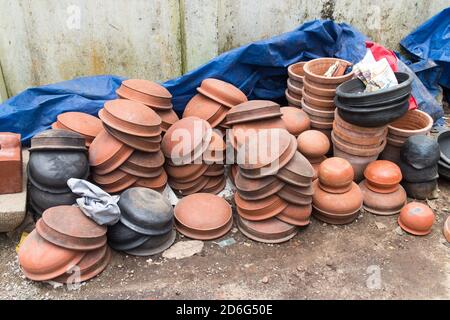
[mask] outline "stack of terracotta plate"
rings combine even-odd
[[[193,116],[208,121],[212,128],[219,128],[226,129],[227,125],[224,125],[224,121],[229,110],[235,106],[248,100],[243,92],[233,85],[217,79],[209,78],[202,81],[201,86],[197,88],[198,94],[193,97],[187,104],[183,114],[183,118],[189,117]]]
[[[103,130],[102,121],[96,117],[86,113],[78,112],[67,112],[57,116],[57,121],[52,124],[52,129],[62,129],[72,131],[81,134],[85,139],[86,147],[89,147],[92,142],[97,135]]]
[[[118,204],[121,211],[120,221],[113,226],[109,227],[107,235],[109,245],[114,249],[120,251],[124,251],[129,254],[139,256],[148,256],[158,254],[170,247],[175,242],[176,233],[173,229],[173,209],[170,203],[166,198],[156,191],[145,188],[130,188],[121,194],[120,199]]]
[[[166,132],[161,145],[162,150],[167,160],[165,168],[169,177],[169,184],[178,196],[184,196],[200,192],[218,194],[225,188],[226,183],[224,161],[226,147],[220,131],[213,131],[210,124],[205,120],[195,117],[189,117],[181,119],[177,122]]]
[[[167,182],[167,176],[163,168],[164,157],[160,149],[161,139],[161,118],[151,109],[141,103],[122,99],[105,102],[104,108],[100,110],[99,115],[103,123],[104,128],[92,143],[89,152],[89,161],[93,169],[92,180],[109,193],[118,193],[132,186],[137,186],[149,188],[162,192]]]
[[[317,179],[318,175],[318,169],[321,163],[327,158],[326,155],[329,151],[330,147],[330,142],[326,135],[320,131],[314,130],[307,130],[300,134],[297,139],[298,147],[298,151],[304,155],[312,165],[314,169],[314,173],[313,180]]]
[[[303,68],[306,62],[300,62],[293,64],[288,67],[288,73],[287,88],[285,92],[285,95],[289,105],[299,108],[303,107],[301,101],[302,101],[304,76],[305,74]]]
[[[72,206],[58,206],[46,210],[36,225],[36,229],[27,237],[19,249],[19,262],[26,277],[36,281],[52,281],[64,283],[76,283],[86,281],[101,273],[108,265],[111,255],[107,244],[106,227],[100,226],[83,214],[79,208]]]
[[[172,97],[171,93],[163,86],[155,82],[141,79],[129,79],[122,82],[121,86],[116,91],[117,95],[121,98],[141,103],[154,110],[161,118],[161,128],[163,133],[167,131],[169,127],[179,119],[173,108],[172,101],[171,102]]]

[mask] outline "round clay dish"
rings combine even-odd
[[[228,125],[232,125],[245,122],[258,121],[264,119],[274,118],[281,117],[282,114],[280,110],[280,106],[276,103],[268,100],[252,100],[239,104],[234,107],[227,113],[226,118],[227,119],[226,124]]]
[[[152,107],[156,109],[162,109],[164,110],[172,108],[171,100],[172,96],[170,92],[163,86],[155,82],[150,81],[141,79],[130,79],[123,81],[121,87],[117,90],[117,94],[122,97],[128,99],[140,102]]]
[[[255,201],[251,201],[245,200],[240,197],[239,193],[236,192],[234,195],[234,199],[236,204],[238,214],[245,219],[252,221],[260,221],[265,220],[271,218],[275,216],[281,212],[287,207],[288,203],[276,195],[273,195],[263,199]]]
[[[61,114],[57,117],[59,123],[70,130],[77,132],[92,139],[96,137],[102,129],[102,124],[101,120],[96,117],[86,113],[78,112],[69,112]]]

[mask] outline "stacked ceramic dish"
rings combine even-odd
[[[376,215],[391,215],[398,214],[405,204],[406,204],[407,198],[406,192],[400,184],[402,177],[401,169],[394,163],[386,160],[378,160],[369,164],[364,171],[364,175],[366,179],[361,182],[359,186],[363,194],[364,209],[369,212]]]
[[[120,219],[118,223],[108,228],[107,236],[109,245],[114,249],[118,251],[123,251],[129,254],[139,256],[148,256],[158,254],[169,248],[174,242],[177,234],[173,228],[173,209],[169,201],[158,192],[145,188],[135,187],[127,190],[122,193],[118,204],[121,211]]]
[[[307,114],[302,110],[296,107],[286,106],[288,107],[281,107],[280,110],[282,114],[281,118],[285,125],[288,132],[297,137],[303,132],[310,129],[310,120]]]
[[[363,174],[365,169],[368,164],[376,160],[386,145],[386,138],[388,130],[386,125],[378,127],[363,127],[352,124],[343,120],[337,111],[335,111],[335,119],[333,125],[332,137],[334,156],[340,157],[346,159],[352,164],[355,174],[355,181],[359,182],[364,178]]]
[[[426,205],[422,203],[416,202],[411,202],[403,207],[398,218],[398,223],[401,228],[407,232],[413,235],[420,236],[424,236],[428,234],[432,231],[432,227],[435,221],[435,215],[431,208]]]
[[[299,62],[294,64],[293,64],[288,67],[288,73],[287,88],[285,94],[287,100],[290,106],[295,106],[293,107],[301,108],[302,106],[301,102],[303,93],[302,94],[303,88],[303,84],[305,72],[304,72],[303,68],[306,62]]]
[[[93,169],[92,180],[108,193],[119,193],[132,186],[146,187],[162,192],[167,182],[167,176],[163,167],[164,157],[160,149],[161,139],[161,119],[157,113],[143,104],[138,102],[122,99],[107,101],[99,112],[99,116],[103,123],[104,128],[94,140],[89,149],[89,162]]]
[[[347,160],[336,157],[325,160],[319,167],[319,178],[313,182],[314,195],[313,196],[313,213],[314,217],[324,222],[331,224],[347,224],[353,222],[358,216],[363,204],[363,195],[358,185],[353,181],[354,175],[353,169],[351,165]]]
[[[439,176],[438,171],[438,162],[440,158],[440,150],[439,145],[435,139],[422,135],[410,136],[403,145],[400,151],[400,160],[399,165],[401,169],[403,177],[403,181],[402,184],[408,195],[412,198],[423,200],[426,199],[435,198],[437,187],[437,180]]]
[[[94,221],[85,216],[79,208],[72,206],[58,206],[46,210],[36,224],[36,229],[31,232],[20,246],[18,254],[21,267],[24,274],[27,278],[37,281],[53,281],[63,283],[77,283],[89,280],[103,271],[107,266],[110,260],[111,254],[106,242],[106,227],[97,225]]]
[[[335,105],[334,98],[336,94],[336,89],[339,85],[353,77],[353,71],[345,74],[346,68],[352,64],[347,61],[334,58],[319,58],[307,62],[304,66],[304,70],[305,74],[303,84],[302,105],[303,109],[310,117],[312,129],[319,130],[326,134],[331,140],[331,132],[334,116]],[[329,70],[334,67],[334,72]]]
[[[169,127],[179,119],[173,108],[172,101],[171,102],[172,97],[171,93],[164,87],[156,82],[140,79],[129,79],[122,82],[120,87],[115,91],[120,98],[138,102],[145,105],[155,111],[161,119],[161,128],[163,133],[167,131]]]
[[[101,120],[94,116],[85,113],[79,112],[67,112],[57,116],[57,121],[52,124],[52,129],[60,129],[72,131],[81,134],[85,139],[86,147],[88,148],[94,139],[100,132],[103,128]]]
[[[46,209],[60,205],[70,205],[74,204],[77,197],[71,191],[67,184],[67,180],[71,178],[87,179],[89,175],[89,164],[85,144],[85,140],[83,136],[77,133],[71,131],[56,129],[51,129],[38,134],[31,139],[30,157],[28,165],[28,172],[30,205],[34,212],[36,218],[39,218]]]
[[[173,125],[166,133],[162,141],[162,150],[167,160],[165,168],[169,177],[169,184],[178,196],[184,196],[200,192],[218,194],[225,188],[226,183],[224,161],[226,146],[220,131],[213,131],[210,124],[205,120],[195,117],[188,117],[180,120]]]
[[[440,158],[438,162],[438,167],[439,175],[444,178],[448,180],[450,180],[450,130],[445,130],[441,132],[440,132],[437,139],[439,145],[440,151]]]
[[[177,230],[184,235],[192,239],[205,240],[210,240],[222,237],[230,231],[233,223],[232,210],[227,201],[220,197],[209,193],[196,193],[185,197],[178,202],[174,209],[175,223]]]
[[[315,130],[307,130],[299,135],[297,139],[298,150],[301,154],[305,156],[312,165],[314,170],[313,180],[317,179],[318,175],[318,169],[321,163],[326,159],[327,159],[326,155],[329,151],[330,147],[330,142],[327,136],[323,133],[319,131]]]
[[[433,124],[433,119],[425,112],[418,110],[410,110],[402,117],[394,121],[388,125],[387,144],[379,159],[389,160],[398,164],[400,160],[400,149],[408,138],[415,135],[427,135],[429,134]]]

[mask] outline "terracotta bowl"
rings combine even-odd
[[[285,242],[293,238],[297,234],[297,230],[296,226],[291,225],[280,220],[275,218],[268,219],[263,221],[249,221],[239,216],[237,225],[239,230],[248,238],[258,242],[275,244],[273,243],[280,243]]]
[[[303,83],[297,81],[291,80],[293,79],[288,79],[287,81],[287,85],[288,93],[291,92],[298,95],[302,95]]]
[[[72,131],[77,132],[92,139],[98,135],[102,129],[102,124],[101,120],[96,117],[86,113],[78,112],[67,112],[60,114],[57,118],[59,123],[60,123],[65,127]]]
[[[158,192],[162,193],[164,190],[166,186],[168,178],[166,172],[163,170],[160,176],[153,178],[141,178],[136,181],[132,186],[133,187],[142,187],[152,189]]]
[[[303,62],[298,62],[290,65],[288,68],[288,74],[289,78],[295,81],[299,82],[303,82],[304,78],[304,70],[303,68],[306,63],[307,62],[301,61]]]
[[[311,129],[320,131],[321,132],[325,134],[329,139],[330,141],[331,132],[333,124],[333,122],[331,119],[329,122],[327,121],[322,122],[320,121],[311,120]]]
[[[354,145],[348,143],[336,137],[332,131],[331,136],[333,145],[337,147],[341,150],[345,152],[356,156],[367,157],[378,155],[383,151],[386,145],[386,139],[377,145],[373,146],[364,146],[364,149],[362,146]]]
[[[226,179],[224,175],[216,177],[211,177],[208,182],[205,186],[200,192],[203,193],[208,193],[216,195],[220,194],[224,189],[226,185]]]
[[[369,157],[361,156],[357,156],[346,152],[342,150],[337,145],[333,145],[333,153],[335,157],[343,158],[350,162],[353,168],[355,176],[354,177],[354,181],[358,182],[365,178],[363,173],[368,164],[378,159],[378,154]]]
[[[309,82],[308,80],[304,80],[303,85],[304,83],[304,90],[310,95],[314,97],[320,98],[321,97],[324,99],[333,99],[336,94],[336,89],[332,88],[332,89],[323,88],[315,86],[314,83]]]
[[[220,124],[225,118],[228,108],[223,106],[219,103],[201,94],[197,94],[187,104],[183,114],[183,118],[194,116],[200,118],[209,122],[213,128]]]
[[[308,116],[312,121],[319,122],[323,122],[327,123],[332,122],[335,116],[335,114],[333,110],[328,110],[318,109],[308,105],[304,100],[302,100],[302,104],[303,110]]]
[[[435,220],[435,215],[433,211],[426,205],[422,203],[416,202],[412,202],[402,207],[398,221],[400,227],[407,232],[412,234],[421,236],[426,235],[430,233]]]
[[[299,191],[296,187],[293,187],[289,185],[285,185],[281,190],[277,192],[278,196],[285,201],[290,204],[299,205],[304,206],[302,205],[307,205],[312,203],[312,195],[313,191],[311,187],[301,188],[303,190]]]
[[[395,163],[385,160],[378,160],[369,164],[364,171],[364,176],[367,180],[367,187],[371,190],[378,193],[390,193],[394,192],[399,188],[399,184],[402,179],[402,173],[399,167]]]
[[[285,96],[287,101],[290,106],[299,107],[301,107],[301,103],[302,99],[303,89],[301,94],[296,94],[288,89],[286,89],[285,92]]]
[[[305,78],[308,82],[310,80],[316,83],[325,84],[331,84],[335,85],[340,84],[352,78],[354,74],[353,71],[347,74],[338,76],[326,77],[325,78],[324,74],[335,62],[339,61],[341,65],[341,70],[345,71],[345,68],[351,65],[351,63],[347,61],[339,59],[333,58],[319,58],[307,62],[304,66]],[[340,72],[341,74],[344,72]]]
[[[405,190],[400,185],[397,190],[390,193],[380,193],[373,191],[368,187],[369,185],[367,180],[363,180],[359,185],[363,195],[364,203],[364,209],[369,212],[376,215],[393,215],[398,214],[403,207],[407,202],[407,196]]]
[[[304,101],[309,105],[318,109],[328,110],[328,111],[336,109],[335,108],[335,103],[333,99],[329,99],[314,97],[308,92],[303,87],[303,91],[302,96]]]
[[[158,152],[160,149],[161,135],[156,136],[148,138],[140,137],[124,133],[117,130],[104,124],[104,129],[112,136],[126,145],[134,149],[145,152]]]
[[[392,139],[401,141],[405,141],[409,136],[416,135],[425,135],[429,133],[433,124],[433,119],[426,113],[422,111],[418,110],[409,110],[404,116],[388,125],[389,131],[388,136]]]
[[[313,198],[313,205],[317,208],[323,211],[328,212],[332,214],[339,215],[341,214],[346,215],[353,213],[361,208],[363,201],[363,196],[361,191],[356,183],[352,182],[352,187],[349,192],[338,194],[330,193],[325,191],[319,187],[318,179],[313,182],[314,193]]]
[[[139,177],[131,175],[119,169],[105,175],[98,175],[95,170],[92,175],[92,180],[97,184],[105,191],[112,194],[118,193],[128,188],[138,181]]]
[[[249,141],[261,132],[270,129],[287,129],[285,122],[280,118],[264,119],[256,121],[241,123],[233,125],[233,129],[227,132],[227,138],[229,142],[236,151],[245,143],[249,143]]]
[[[354,171],[350,163],[345,159],[336,157],[332,157],[327,159],[320,164],[318,175],[319,180],[321,189],[327,192],[334,193],[345,193],[351,190],[354,177]]]
[[[303,110],[293,107],[282,107],[280,110],[283,114],[281,118],[285,122],[288,132],[295,136],[297,136],[301,133],[309,129],[310,127],[310,121],[308,116]]]
[[[330,147],[330,142],[326,135],[316,130],[307,130],[300,134],[297,139],[298,147],[298,151],[308,158],[316,158],[324,156],[328,151]]]
[[[401,147],[397,147],[392,145],[389,141],[389,137],[388,136],[386,146],[382,153],[380,154],[379,159],[382,160],[387,160],[397,164],[400,162],[400,153]]]
[[[354,132],[343,128],[339,126],[336,120],[333,124],[333,133],[335,137],[341,141],[348,143],[353,146],[360,146],[363,148],[373,148],[373,146],[377,146],[381,144],[386,138],[388,130],[386,128],[380,133],[376,135],[370,134],[366,134],[359,132]]]
[[[224,81],[217,79],[209,78],[203,80],[200,87],[196,88],[198,92],[219,103],[230,108],[235,106],[248,100],[246,96],[240,89],[233,85]]]
[[[306,226],[310,223],[310,219],[312,208],[311,204],[301,206],[297,205],[289,204],[281,213],[276,216],[276,218],[282,221],[292,225],[301,226]]]

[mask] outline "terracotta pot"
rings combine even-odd
[[[139,102],[158,110],[160,109],[164,110],[171,109],[172,105],[171,100],[172,96],[168,90],[158,83],[146,80],[138,79],[129,79],[122,82],[121,87],[115,92],[122,98],[127,99]]]
[[[307,130],[299,135],[297,139],[298,147],[298,151],[308,158],[316,158],[324,156],[328,151],[330,147],[330,143],[326,135],[316,130]]]
[[[249,221],[239,216],[237,225],[240,231],[247,237],[253,240],[258,242],[269,243],[280,243],[285,242],[293,238],[297,233],[297,228],[294,226],[286,223],[275,218],[268,219],[263,221]]]
[[[335,103],[333,99],[327,99],[314,97],[311,95],[303,88],[303,92],[302,96],[305,103],[314,108],[330,111],[335,109]]]
[[[338,131],[333,130],[331,136],[332,134],[332,138],[333,144],[335,140],[336,142],[334,143],[344,146],[350,150],[351,149],[355,150],[359,150],[362,152],[367,152],[365,151],[371,152],[375,152],[372,150],[378,150],[378,149],[381,145],[386,144],[386,139],[382,137],[381,139],[375,142],[375,144],[371,145],[364,145],[356,144],[352,142],[350,142],[341,138],[335,133]]]
[[[437,189],[438,185],[437,179],[432,180],[424,182],[412,183],[406,181],[402,181],[402,184],[409,197],[415,199],[421,200],[425,200],[429,198],[433,198],[434,194]]]
[[[285,183],[279,180],[273,176],[269,176],[259,179],[249,179],[241,175],[238,170],[234,182],[239,194],[242,199],[251,201],[260,200],[264,199],[276,193],[284,187]]]
[[[239,104],[234,107],[227,113],[226,118],[226,125],[233,125],[238,123],[249,122],[258,120],[274,118],[281,117],[282,114],[280,110],[280,106],[276,103],[271,101],[265,100],[252,100]]]
[[[378,158],[381,160],[387,160],[397,164],[400,162],[400,147],[393,146],[389,141],[389,137],[387,137],[387,143],[385,148]]]
[[[402,173],[399,167],[395,163],[385,160],[378,160],[369,164],[364,171],[364,176],[367,180],[367,187],[371,190],[375,192],[385,194],[394,192],[398,190],[400,186],[399,185],[402,179]]]
[[[340,84],[351,79],[354,75],[353,70],[347,74],[343,75],[329,77],[325,77],[324,74],[330,67],[338,61],[340,64],[339,73],[342,74],[344,73],[346,68],[352,64],[347,61],[339,59],[333,58],[319,58],[307,62],[304,66],[305,78],[307,81],[311,81],[315,83],[334,85]]]
[[[309,129],[310,127],[310,121],[308,116],[305,112],[300,109],[293,107],[282,107],[280,110],[283,114],[281,118],[285,122],[288,132],[295,136],[297,136],[301,133]]]
[[[338,146],[334,145],[333,148],[333,153],[335,157],[345,158],[348,162],[350,162],[353,168],[354,172],[354,181],[358,182],[364,179],[363,173],[368,164],[378,159],[378,154],[369,157],[361,156],[354,155],[346,152],[340,149]]]
[[[308,82],[308,80],[304,80],[303,85],[304,85],[304,89],[307,93],[313,97],[321,98],[326,99],[332,99],[334,98],[336,93],[336,89],[332,88],[330,89],[318,87],[315,86],[314,83]]]
[[[333,145],[334,145],[341,150],[346,152],[346,153],[358,156],[364,157],[368,157],[377,155],[377,156],[383,151],[386,144],[386,140],[382,141],[382,143],[374,147],[366,146],[366,148],[358,147],[357,145],[353,145],[346,143],[342,140],[340,140],[335,136],[333,132],[332,131],[332,136],[331,134]]]
[[[172,125],[179,120],[179,118],[175,111],[172,109],[168,109],[170,110],[157,110],[157,113],[160,117],[162,121],[161,124],[161,128],[162,132],[166,132],[170,127]]]
[[[289,78],[300,83],[303,82],[305,73],[304,72],[303,68],[306,63],[305,61],[301,61],[303,62],[299,62],[289,65],[288,70],[288,74]]]
[[[416,169],[423,169],[432,166],[436,165],[440,158],[440,150],[439,145],[435,139],[428,137],[424,135],[415,135],[417,136],[412,136],[407,139],[402,147],[401,152],[401,157],[403,161],[404,161]]]
[[[352,188],[347,192],[339,194],[330,193],[325,191],[319,187],[319,181],[317,180],[313,182],[314,193],[313,198],[313,206],[325,212],[337,215],[343,214],[341,215],[351,214],[358,210],[362,207],[363,201],[363,196],[361,191],[356,183],[352,182]]]
[[[402,141],[404,142],[409,136],[416,135],[427,135],[430,131],[433,124],[433,119],[426,113],[422,111],[418,110],[409,110],[404,116],[397,120],[389,124],[388,128],[389,130],[388,136],[392,139]]]
[[[290,184],[302,187],[306,187],[310,185],[315,173],[313,168],[308,160],[301,153],[297,151],[294,156],[288,164],[278,171],[277,176],[280,180]]]
[[[92,180],[97,184],[105,191],[113,194],[118,193],[128,188],[138,181],[139,177],[131,175],[127,173],[120,170],[116,170],[112,172],[105,175],[100,175],[95,172],[92,175]]]
[[[444,223],[443,230],[444,237],[446,238],[447,242],[450,242],[450,217],[447,217],[447,218]]]
[[[158,152],[160,149],[161,135],[153,137],[147,138],[140,137],[123,133],[113,128],[108,126],[105,123],[104,129],[112,136],[126,145],[134,149],[145,152]]]
[[[108,243],[114,250],[120,251],[124,251],[133,249],[138,247],[147,241],[150,237],[150,236],[139,233],[129,228],[125,225],[119,221],[114,225],[108,227],[107,235]]]
[[[70,130],[78,133],[84,136],[89,138],[94,139],[102,129],[102,124],[101,120],[96,117],[86,113],[78,112],[68,112],[60,114],[57,118],[59,123]]]
[[[360,147],[364,149],[370,149],[380,145],[384,141],[386,140],[387,129],[381,134],[377,136],[367,135],[351,132],[341,128],[334,121],[333,128],[333,134],[336,139],[353,147]]]
[[[168,178],[166,172],[163,170],[160,176],[153,178],[141,178],[136,181],[132,186],[135,187],[142,187],[152,189],[158,192],[162,193],[164,190],[166,186]]]
[[[291,92],[294,94],[298,95],[302,95],[303,83],[294,81],[291,79],[287,79],[287,91],[288,93]]]
[[[369,184],[367,180],[363,180],[359,185],[363,195],[364,203],[364,209],[370,213],[377,215],[394,215],[399,213],[402,208],[407,202],[407,196],[405,190],[400,186],[394,191],[390,193],[381,193],[373,191],[369,188]]]
[[[311,204],[301,206],[297,205],[289,204],[281,213],[276,216],[276,218],[282,221],[292,225],[301,226],[307,226],[310,222],[310,218],[312,210]]]
[[[309,119],[317,123],[328,123],[333,121],[334,117],[334,111],[332,110],[327,110],[319,109],[309,106],[303,99],[302,102],[303,111],[308,115]]]
[[[281,212],[286,208],[288,204],[284,200],[279,197],[275,195],[270,196],[264,199],[253,201],[245,200],[241,198],[239,193],[235,193],[234,198],[236,205],[238,214],[247,220],[254,221],[260,221],[268,219],[275,216]]]
[[[351,190],[354,177],[354,172],[352,167],[350,163],[345,159],[336,157],[332,157],[327,159],[320,164],[318,175],[319,181],[319,185],[321,189],[327,192],[334,193],[345,193]]]
[[[63,150],[67,151],[71,150],[78,151],[86,151],[85,142],[85,138],[81,134],[74,132],[65,130],[55,129],[43,131],[34,136],[31,140],[31,146],[29,150],[31,152],[37,151],[54,150]]]
[[[421,236],[426,235],[430,233],[435,220],[435,215],[433,211],[426,205],[422,203],[416,202],[411,202],[403,207],[398,218],[398,222],[401,228],[407,232],[412,234]]]
[[[207,97],[200,94],[196,94],[187,104],[183,114],[183,118],[194,116],[204,120],[208,121],[213,128],[219,125],[224,120],[229,109],[226,107]]]
[[[293,91],[289,91],[289,89],[287,89],[286,88],[285,93],[286,101],[287,99],[289,105],[297,107],[301,107],[302,106],[301,102],[302,100],[303,90],[302,88],[302,93],[297,95]]]
[[[246,96],[243,92],[233,85],[224,81],[211,78],[209,78],[202,81],[201,86],[197,88],[197,91],[211,99],[221,104],[230,108],[235,106],[248,100]]]

